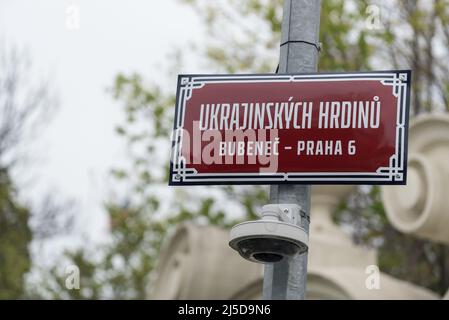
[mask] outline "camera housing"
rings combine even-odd
[[[229,243],[230,247],[239,252],[242,257],[248,260],[259,263],[271,263],[278,262],[287,257],[291,257],[297,254],[303,253],[308,250],[308,236],[305,230],[297,225],[300,221],[300,208],[296,205],[268,205],[263,207],[262,214],[262,219],[254,221],[245,222],[238,224],[231,229]]]

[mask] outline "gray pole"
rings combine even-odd
[[[319,47],[318,43],[320,19],[320,0],[285,0],[284,6],[280,52],[279,73],[299,73],[316,72]],[[307,252],[279,262],[265,265],[265,270],[263,288],[263,299],[304,299],[306,290],[307,260]],[[309,226],[310,198],[311,189],[310,185],[272,185],[270,191],[270,203],[298,204],[306,214],[305,219],[301,219],[301,225],[308,234]]]

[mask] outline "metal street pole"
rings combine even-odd
[[[284,5],[280,52],[279,73],[299,73],[316,72],[319,48],[320,0],[285,0]],[[263,299],[292,299],[305,299],[307,268],[307,252],[276,263],[265,264],[265,268],[263,288]],[[308,235],[309,227],[309,220],[311,185],[272,185],[270,191],[270,202],[276,204],[296,204],[300,206],[305,216],[301,220],[301,227],[305,229]]]

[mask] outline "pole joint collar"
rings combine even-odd
[[[321,42],[316,43],[304,40],[288,40],[280,44],[281,47],[287,44],[294,43],[303,43],[308,44],[314,46],[317,50],[319,53],[321,50],[322,46]]]

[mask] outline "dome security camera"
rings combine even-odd
[[[308,236],[305,230],[297,225],[300,221],[301,217],[300,213],[302,209],[297,205],[293,205],[273,204],[262,207],[262,220],[243,222],[231,228],[229,246],[235,250],[244,258],[251,261],[261,263],[271,263],[278,262],[287,257],[306,252],[308,248]]]

